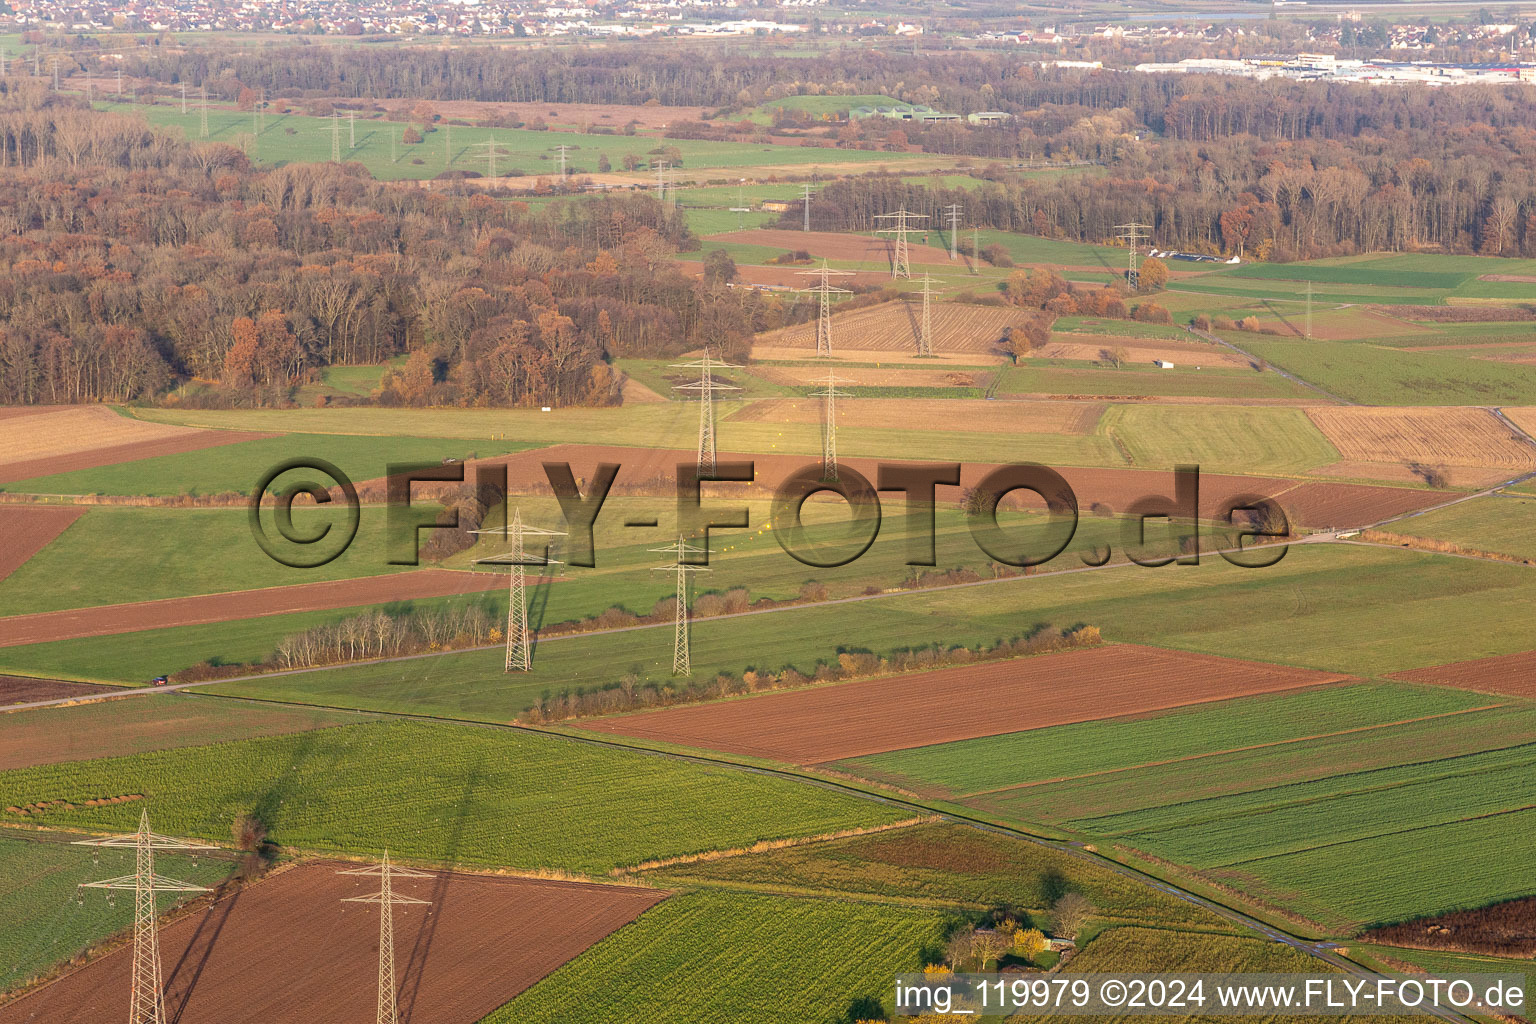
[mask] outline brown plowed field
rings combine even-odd
[[[967,432],[996,433],[1047,433],[1084,435],[1092,433],[1106,406],[1096,403],[991,401],[962,399],[885,399],[871,398],[838,405],[838,425],[852,428],[907,429],[914,423],[947,423]],[[751,402],[728,418],[733,421],[777,423],[821,423],[822,403],[812,399],[769,399]]]
[[[99,694],[113,692],[116,687],[38,678],[0,675],[0,710],[3,706],[40,701],[76,697],[84,698]],[[0,762],[3,762],[3,753],[0,753]]]
[[[89,704],[31,709],[0,714],[0,770],[141,753],[300,732],[360,721],[359,715],[295,707],[267,706],[167,692],[148,696],[131,696]],[[90,687],[109,692],[121,689],[113,687]],[[41,693],[36,699],[51,699]]]
[[[1055,333],[1050,341],[1034,354],[1042,358],[1072,360],[1101,361],[1106,351],[1119,347],[1125,348],[1128,363],[1148,366],[1158,360],[1166,360],[1178,367],[1188,366],[1211,367],[1221,366],[1242,368],[1250,365],[1250,360],[1232,351],[1219,349],[1214,346],[1155,339],[1124,338],[1073,333]]]
[[[396,601],[449,596],[505,588],[505,578],[497,574],[426,569],[378,576],[87,608],[38,613],[0,618],[0,647],[115,634],[140,630],[212,623],[301,612],[346,608]]]
[[[1536,650],[1455,663],[1391,674],[1390,678],[1416,682],[1444,685],[1490,693],[1536,698]]]
[[[1306,410],[1309,416],[1346,460],[1404,464],[1416,462],[1431,465],[1444,464],[1525,470],[1536,467],[1536,447],[1517,436],[1489,411],[1475,408],[1421,408],[1321,407]]]
[[[1389,481],[1407,484],[1424,484],[1424,476],[1408,464],[1345,460],[1309,471],[1315,475],[1331,477]],[[1436,464],[1436,468],[1444,472],[1451,486],[1474,488],[1486,487],[1507,480],[1514,474],[1508,470],[1490,468]]]
[[[814,258],[875,264],[889,270],[892,244],[887,235],[878,237],[834,232],[806,232],[790,229],[763,228],[730,232],[707,236],[703,240],[706,250],[712,242],[760,246],[793,252],[804,251]],[[954,266],[946,250],[921,243],[922,234],[920,229],[915,235],[909,235],[909,262],[915,264]]]
[[[1340,675],[1133,645],[1110,646],[861,681],[604,719],[582,724],[585,729],[803,764],[824,762],[894,750],[1091,720],[1137,714],[1246,695],[1320,685],[1348,678]]]
[[[377,907],[339,901],[378,890],[377,879],[337,875],[336,870],[358,866],[329,862],[302,865],[257,884],[160,931],[168,1019],[181,1024],[228,1024],[232,1021],[260,1021],[264,1024],[371,1024],[375,1019],[378,929]],[[666,893],[646,889],[442,873],[433,879],[397,879],[395,891],[433,903],[395,909],[395,947],[401,1020],[447,1024],[472,1024],[663,899]],[[0,1024],[119,1024],[129,988],[131,956],[125,947],[32,994],[0,1008]]]
[[[861,361],[890,358],[915,359],[920,329],[921,299],[911,301],[895,300],[832,316],[833,352],[845,358],[855,352]],[[1019,321],[1018,311],[1005,308],[934,302],[931,313],[934,352],[941,355],[962,353],[981,363],[1005,361],[1007,357],[1001,341],[1005,328]],[[810,322],[759,334],[754,340],[753,358],[770,358],[770,353],[796,352],[801,357],[816,350],[816,323]]]
[[[82,507],[66,506],[42,506],[0,505],[0,537],[4,538],[0,545],[0,580],[4,579],[57,537],[85,511]]]
[[[1505,407],[1502,411],[1507,417],[1528,434],[1536,437],[1536,407],[1529,407],[1511,408]]]
[[[980,371],[963,367],[948,368],[882,367],[835,367],[829,367],[841,380],[839,387],[977,388],[985,388],[995,374],[991,371]],[[791,386],[805,386],[818,374],[825,376],[824,367],[783,367],[758,365],[749,370],[753,375],[773,383]]]
[[[1443,503],[1451,497],[1442,492],[1397,487],[1310,482],[1299,485],[1283,494],[1277,499],[1294,521],[1311,528],[1342,528],[1368,525],[1393,516]]]
[[[0,443],[0,485],[36,477],[203,449],[273,436],[265,433],[196,429],[131,419],[103,406],[71,406],[28,409],[26,414],[7,417],[6,437]]]

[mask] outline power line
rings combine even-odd
[[[952,204],[945,208],[948,215],[950,227],[950,261],[956,260],[958,253],[957,247],[958,243],[957,234],[961,204]]]
[[[832,294],[852,294],[848,289],[830,287],[830,279],[835,276],[854,276],[849,272],[829,270],[824,259],[822,267],[815,270],[797,272],[797,276],[806,276],[818,278],[818,282],[815,286],[798,290],[803,294],[815,294],[820,295],[816,335],[817,357],[830,357],[832,353],[831,300]]]
[[[676,575],[673,671],[674,675],[691,676],[691,651],[687,594],[687,581],[689,572],[711,571],[706,567],[687,563],[686,556],[690,554],[706,553],[706,549],[688,545],[680,535],[675,545],[650,550],[657,553],[667,553],[676,555],[674,565],[654,567],[652,571],[675,571]]]
[[[713,369],[741,368],[734,365],[710,359],[707,346],[700,360],[679,364],[669,364],[674,368],[697,369],[700,373],[700,381],[674,386],[674,390],[698,393],[700,400],[700,419],[698,440],[697,469],[700,477],[714,473],[716,466],[716,444],[713,405],[714,391],[742,390],[738,387],[715,381],[711,373]]]
[[[532,641],[527,612],[525,567],[529,565],[546,566],[560,563],[549,558],[547,544],[544,554],[530,557],[525,550],[524,536],[565,536],[560,532],[525,526],[521,521],[520,507],[514,509],[512,522],[500,529],[471,531],[478,534],[496,533],[511,539],[510,549],[504,554],[476,560],[476,564],[504,564],[509,566],[509,602],[506,635],[506,650],[505,671],[527,671],[531,669]]]
[[[907,234],[913,230],[913,221],[926,219],[926,216],[903,209],[893,213],[877,215],[876,220],[893,220],[894,227],[877,229],[877,234],[891,234],[894,239],[894,249],[892,263],[892,279],[911,278]]]
[[[839,397],[853,397],[850,393],[837,390],[837,384],[850,384],[854,382],[835,377],[830,371],[826,377],[810,382],[823,385],[823,390],[810,393],[810,397],[823,398],[823,480],[834,482],[838,479],[836,444],[836,422],[835,399]]]
[[[212,850],[214,846],[155,834],[150,831],[147,807],[142,810],[138,832],[99,839],[76,841],[73,845],[113,848],[134,847],[136,855],[135,874],[81,884],[80,888],[102,889],[110,891],[131,890],[135,892],[135,916],[129,1017],[128,1024],[165,1024],[163,985],[159,952],[156,896],[157,892],[209,892],[209,888],[158,875],[154,867],[154,855],[157,850]]]
[[[342,902],[372,903],[380,905],[380,923],[377,1010],[376,1024],[399,1024],[394,958],[393,907],[397,905],[430,905],[428,901],[398,894],[393,891],[394,877],[425,878],[435,877],[428,873],[392,866],[387,849],[379,866],[339,871],[343,875],[379,877],[382,885],[378,892],[363,896],[343,898]]]
[[[932,287],[933,279],[927,274],[921,280],[923,287],[921,292],[922,300],[920,331],[918,341],[918,356],[933,356],[931,317],[931,299],[933,295]]]

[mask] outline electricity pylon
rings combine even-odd
[[[1133,291],[1139,289],[1139,265],[1140,261],[1139,246],[1149,238],[1150,225],[1133,222],[1114,226],[1119,233],[1118,238],[1127,242],[1129,248],[1127,278],[1128,287]]]
[[[811,184],[806,184],[802,186],[803,216],[803,232],[809,232],[809,217],[811,200],[815,190]]]
[[[154,853],[158,850],[211,850],[212,846],[150,832],[147,807],[142,811],[138,832],[99,839],[76,841],[74,845],[113,848],[133,847],[136,852],[136,869],[134,874],[83,884],[79,887],[112,890],[133,890],[135,894],[135,914],[129,1024],[165,1024],[164,999],[158,941],[157,892],[209,892],[208,888],[155,874]]]
[[[386,849],[380,866],[340,871],[337,874],[379,877],[381,881],[381,891],[364,896],[343,898],[342,902],[375,903],[380,905],[380,925],[377,1012],[376,1024],[399,1024],[393,945],[393,906],[398,905],[429,905],[429,901],[394,893],[392,881],[394,877],[427,878],[435,877],[428,873],[392,866]]]
[[[667,175],[666,173],[668,165],[667,161],[661,160],[655,161],[655,166],[657,173],[657,193],[656,197],[658,202],[664,201],[666,196]]]
[[[181,82],[181,111],[182,115],[186,115],[188,112],[187,99],[186,82]]]
[[[1306,298],[1306,310],[1305,333],[1306,339],[1311,340],[1313,333],[1313,285],[1310,279],[1307,283]]]
[[[918,339],[918,356],[933,356],[931,316],[931,299],[934,293],[932,289],[933,278],[926,274],[921,280],[923,287],[921,292],[922,302],[920,331]]]
[[[356,149],[355,128],[355,112],[350,110],[347,113],[349,136],[349,152]]]
[[[331,135],[331,162],[339,163],[341,159],[340,134],[341,126],[340,115],[333,111],[329,127],[318,129],[319,132]]]
[[[835,276],[853,276],[851,272],[833,271],[828,268],[824,258],[822,267],[815,270],[797,272],[797,276],[805,276],[817,278],[817,283],[813,287],[797,290],[803,294],[819,294],[819,304],[816,337],[816,353],[818,357],[830,357],[832,353],[831,306],[832,294],[852,294],[850,290],[830,286],[830,279]]]
[[[528,556],[524,543],[525,536],[564,536],[564,533],[527,526],[521,522],[520,507],[514,509],[512,521],[500,529],[471,531],[478,534],[500,534],[511,541],[509,550],[504,554],[475,560],[477,564],[507,564],[510,568],[508,617],[507,622],[505,671],[530,671],[532,646],[527,613],[525,566],[543,566],[561,564],[548,557],[547,546],[543,555]]]
[[[851,384],[851,381],[835,377],[830,371],[826,377],[818,379],[810,383],[823,385],[823,390],[810,393],[810,397],[823,399],[823,480],[835,482],[838,478],[836,446],[836,420],[835,399],[839,397],[853,397],[850,393],[837,390],[837,384]]]
[[[706,549],[688,545],[680,535],[675,545],[650,550],[657,553],[667,553],[675,555],[675,564],[653,568],[653,571],[676,571],[676,598],[673,671],[674,675],[687,676],[691,674],[691,659],[687,594],[687,579],[690,572],[710,571],[706,566],[688,564],[685,560],[685,555],[703,553]]]
[[[488,164],[488,177],[492,178],[496,177],[495,169],[496,149],[497,144],[494,139],[490,139],[482,143],[475,145],[485,147]]]
[[[948,216],[950,228],[949,234],[950,246],[950,261],[957,259],[958,251],[958,227],[961,204],[951,204],[945,208]]]
[[[909,250],[907,236],[913,229],[913,222],[926,219],[926,215],[917,214],[903,209],[894,213],[877,215],[876,219],[895,221],[892,228],[877,229],[877,234],[891,234],[894,239],[894,250],[892,264],[893,279],[910,278]]]
[[[712,474],[716,467],[716,441],[713,408],[713,395],[715,391],[742,390],[738,387],[714,381],[711,369],[741,368],[734,365],[711,359],[706,347],[702,359],[682,364],[669,364],[673,368],[696,369],[700,371],[700,381],[674,386],[674,390],[698,393],[700,401],[700,419],[698,439],[697,468],[700,476]]]
[[[565,145],[561,145],[554,148],[558,150],[559,155],[560,169],[560,177],[562,184],[566,179],[567,175],[566,168],[566,158],[567,150],[572,147]]]
[[[208,105],[206,83],[200,89],[200,137],[204,139],[209,138],[208,112]]]

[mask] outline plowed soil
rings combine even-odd
[[[3,675],[0,679],[0,706],[20,704],[38,701],[75,697],[86,698],[99,694],[114,692],[115,687],[38,678]],[[0,750],[0,766],[3,766],[4,754]]]
[[[1130,645],[1111,646],[862,681],[598,720],[582,725],[590,730],[804,764],[1076,722],[1143,713],[1238,696],[1326,684],[1347,678],[1341,675]]]
[[[3,580],[56,538],[84,512],[84,508],[71,506],[42,506],[2,505],[0,509],[0,562],[0,580]]]
[[[906,367],[832,367],[842,387],[976,388],[985,388],[995,374],[991,371],[969,369],[965,367],[945,368],[917,368]],[[753,375],[777,384],[792,386],[804,386],[818,374],[826,376],[822,366],[805,367],[754,366],[750,371]]]
[[[1126,354],[1126,361],[1133,365],[1150,365],[1159,360],[1171,361],[1177,367],[1247,367],[1251,361],[1237,353],[1212,346],[1155,339],[1120,338],[1058,332],[1036,353],[1040,358],[1093,361],[1104,361],[1106,351],[1123,348]]]
[[[1422,472],[1407,464],[1363,461],[1341,461],[1310,471],[1317,476],[1387,481],[1406,484],[1421,484],[1425,482]],[[1437,464],[1434,468],[1444,473],[1451,486],[1473,488],[1487,487],[1508,479],[1513,475],[1509,470],[1493,468]]]
[[[838,356],[866,361],[916,358],[921,318],[921,300],[896,300],[832,316],[833,353]],[[1018,310],[940,302],[931,305],[933,350],[938,355],[964,354],[975,363],[1002,362],[1007,358],[1001,342],[1005,328],[1019,322]],[[763,333],[754,339],[753,357],[757,359],[803,358],[817,348],[814,321]]]
[[[951,423],[961,431],[986,433],[1049,433],[1082,435],[1091,434],[1106,406],[1096,403],[987,401],[960,399],[863,399],[838,405],[838,425],[845,427],[888,429],[906,429],[915,423]],[[728,418],[734,421],[778,423],[821,423],[822,403],[812,399],[770,399],[752,402]]]
[[[493,573],[474,573],[433,569],[425,569],[378,576],[97,607],[38,613],[0,618],[0,647],[115,634],[139,630],[211,623],[300,612],[346,608],[396,601],[474,593],[506,587],[505,578]]]
[[[806,232],[789,229],[764,228],[738,231],[706,236],[703,240],[706,250],[713,243],[722,243],[761,246],[789,251],[805,251],[815,258],[876,264],[889,269],[892,243],[887,235],[878,237],[832,232]],[[952,266],[947,250],[921,243],[921,230],[909,234],[909,261],[913,264]]]
[[[1294,521],[1311,528],[1345,528],[1369,525],[1394,516],[1444,503],[1450,496],[1442,492],[1421,489],[1311,482],[1302,484],[1284,493],[1277,499]]]
[[[1536,446],[1522,439],[1488,410],[1472,408],[1406,408],[1330,407],[1307,409],[1308,415],[1339,451],[1343,459],[1391,463],[1444,464],[1525,470],[1536,467]]]
[[[1409,681],[1451,686],[1483,692],[1536,698],[1536,650],[1507,655],[1453,663],[1427,668],[1395,673],[1390,677]]]
[[[338,875],[337,870],[358,865],[314,863],[291,869],[225,899],[160,931],[160,946],[165,980],[167,1018],[182,1024],[225,1024],[236,1020],[280,1024],[374,1024],[379,908],[340,901],[377,891],[378,879]],[[396,907],[394,921],[400,1019],[441,1024],[472,1024],[663,899],[666,894],[649,889],[439,873],[434,879],[396,879],[395,892],[432,902],[430,907]],[[119,1024],[129,989],[130,951],[124,947],[36,992],[0,1008],[0,1023]]]

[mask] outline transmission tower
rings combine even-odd
[[[156,894],[162,892],[208,892],[208,888],[157,875],[154,868],[154,855],[157,850],[211,850],[212,846],[150,832],[147,807],[142,811],[138,832],[99,839],[77,841],[74,845],[110,848],[135,848],[136,868],[134,874],[94,882],[82,883],[81,887],[110,890],[131,890],[135,892],[135,914],[129,1024],[165,1024],[164,999],[158,941],[158,921],[156,909]]]
[[[797,272],[797,276],[805,276],[817,278],[816,286],[798,290],[803,294],[815,294],[820,295],[816,335],[817,357],[828,357],[832,355],[831,300],[832,294],[852,294],[849,290],[830,286],[830,279],[835,276],[853,276],[850,272],[833,271],[828,268],[824,258],[822,267],[816,270]]]
[[[488,176],[492,178],[496,177],[495,164],[497,142],[493,139],[489,139],[481,144],[476,144],[477,148],[483,146],[486,150],[486,156],[488,163]],[[393,135],[391,135],[391,140],[393,144]]]
[[[331,135],[331,161],[338,164],[341,159],[340,135],[341,127],[340,117],[338,113],[333,112],[329,126],[319,130],[319,132]]]
[[[893,279],[911,278],[907,234],[914,229],[914,221],[926,219],[926,215],[917,214],[903,209],[894,213],[879,215],[875,219],[893,221],[894,227],[877,229],[877,234],[891,234],[894,239],[894,250],[892,264]]]
[[[923,287],[921,292],[922,300],[921,321],[918,342],[918,356],[933,356],[931,316],[931,299],[933,295],[932,287],[933,279],[927,274],[921,280]]]
[[[686,563],[685,559],[688,554],[703,553],[705,549],[688,545],[680,535],[675,545],[650,550],[657,553],[666,553],[675,555],[675,564],[653,568],[653,571],[676,571],[675,627],[673,671],[674,675],[686,676],[691,675],[691,658],[687,596],[687,581],[689,572],[711,571],[706,567]]]
[[[430,905],[428,901],[398,894],[393,891],[394,877],[425,878],[435,877],[428,873],[392,866],[386,849],[380,866],[339,871],[338,874],[381,878],[381,887],[378,892],[363,896],[344,898],[342,902],[372,903],[380,905],[380,926],[377,1005],[377,1024],[399,1024],[394,957],[393,907],[397,905]]]
[[[182,115],[186,115],[188,112],[186,82],[181,82],[181,111]]]
[[[957,259],[958,253],[958,228],[961,204],[952,204],[945,208],[949,222],[950,257],[951,261]]]
[[[1114,226],[1119,233],[1118,238],[1128,243],[1128,259],[1127,282],[1129,288],[1134,291],[1139,289],[1140,244],[1149,238],[1150,225],[1133,222]]]
[[[451,137],[452,124],[450,123],[445,125],[445,167],[451,167],[453,160],[452,140]]]
[[[666,196],[667,174],[666,175],[668,165],[666,161],[660,160],[655,163],[657,174],[657,193],[656,197],[658,202],[664,201]]]
[[[802,199],[803,205],[803,232],[809,232],[809,216],[812,196],[815,190],[811,184],[805,184],[802,189],[803,193]]]
[[[731,208],[731,212],[736,212],[738,215],[738,230],[744,229],[744,214],[750,211],[750,207],[745,206],[744,193],[744,189],[745,179],[740,179],[738,185],[738,204],[736,208]],[[0,73],[3,73],[3,61],[0,61]]]
[[[741,388],[715,381],[711,373],[712,369],[740,368],[734,365],[711,359],[706,347],[702,359],[682,364],[669,364],[674,368],[697,369],[700,373],[700,381],[675,386],[674,390],[698,393],[700,401],[700,419],[698,441],[697,468],[700,476],[714,473],[716,466],[716,443],[713,406],[713,394],[717,391],[739,390]]]
[[[558,150],[560,167],[560,178],[562,183],[566,180],[567,174],[567,152],[570,147],[563,144],[554,148]]]
[[[208,105],[206,85],[202,85],[200,92],[200,137],[206,140],[209,136],[208,111]]]
[[[122,86],[123,74],[121,69],[117,69],[116,74],[116,94],[118,99],[121,100],[123,96],[123,88]]]
[[[494,533],[510,539],[510,549],[503,554],[476,560],[476,564],[504,564],[509,566],[509,603],[506,633],[506,650],[505,671],[527,671],[531,670],[532,640],[528,623],[525,568],[530,565],[546,566],[560,563],[549,558],[547,546],[544,554],[530,557],[525,550],[524,538],[528,536],[564,536],[563,533],[527,526],[521,520],[520,508],[515,508],[511,523],[500,529],[472,531],[476,533]]]
[[[1305,336],[1309,341],[1313,335],[1313,285],[1310,279],[1307,283],[1306,294],[1306,309]]]
[[[850,384],[854,382],[835,377],[830,371],[826,377],[810,382],[824,386],[822,390],[811,393],[810,397],[823,399],[823,480],[835,482],[838,478],[838,472],[835,435],[836,431],[835,398],[853,396],[849,393],[837,390],[837,384]]]

